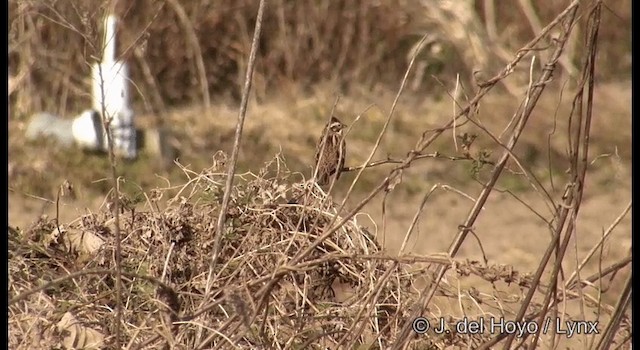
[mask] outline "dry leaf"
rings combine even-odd
[[[66,233],[65,237],[69,245],[75,250],[79,252],[90,254],[94,253],[104,244],[104,240],[96,234],[90,231],[85,231],[74,229],[69,229]]]
[[[57,327],[58,331],[64,335],[63,344],[67,349],[100,349],[104,347],[104,335],[96,330],[83,326],[69,311],[63,315],[62,319],[58,322]]]

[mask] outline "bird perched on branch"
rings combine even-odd
[[[314,172],[316,175],[315,179],[319,185],[323,186],[329,184],[331,179],[335,176],[336,181],[339,177],[341,172],[344,167],[346,155],[346,144],[342,133],[346,125],[333,116],[327,125],[326,125],[320,138],[316,146],[315,160],[316,162]]]

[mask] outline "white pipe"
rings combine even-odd
[[[103,64],[107,64],[115,61],[116,57],[116,37],[117,21],[115,16],[110,15],[105,18],[104,39],[104,48],[102,60]]]
[[[110,124],[113,133],[115,150],[126,158],[132,159],[137,156],[134,120],[134,114],[129,104],[129,95],[128,86],[129,82],[128,69],[126,62],[115,60],[116,54],[116,26],[117,22],[115,16],[109,14],[105,21],[105,43],[102,62],[94,64],[92,68],[92,80],[93,108],[102,114],[104,104],[105,119],[111,120]],[[106,148],[106,142],[101,145]]]

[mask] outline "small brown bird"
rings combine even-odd
[[[343,137],[342,132],[346,125],[333,116],[330,121],[325,127],[323,132],[316,146],[315,159],[316,163],[314,171],[317,171],[316,181],[319,185],[323,186],[329,183],[333,176],[338,179],[345,163],[346,153],[346,144]]]

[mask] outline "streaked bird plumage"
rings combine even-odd
[[[347,126],[333,116],[330,121],[325,127],[321,136],[316,146],[315,159],[316,162],[314,171],[317,171],[316,182],[322,186],[329,184],[331,179],[335,176],[336,180],[340,177],[341,172],[344,167],[346,155],[346,144],[343,137],[343,129]]]

